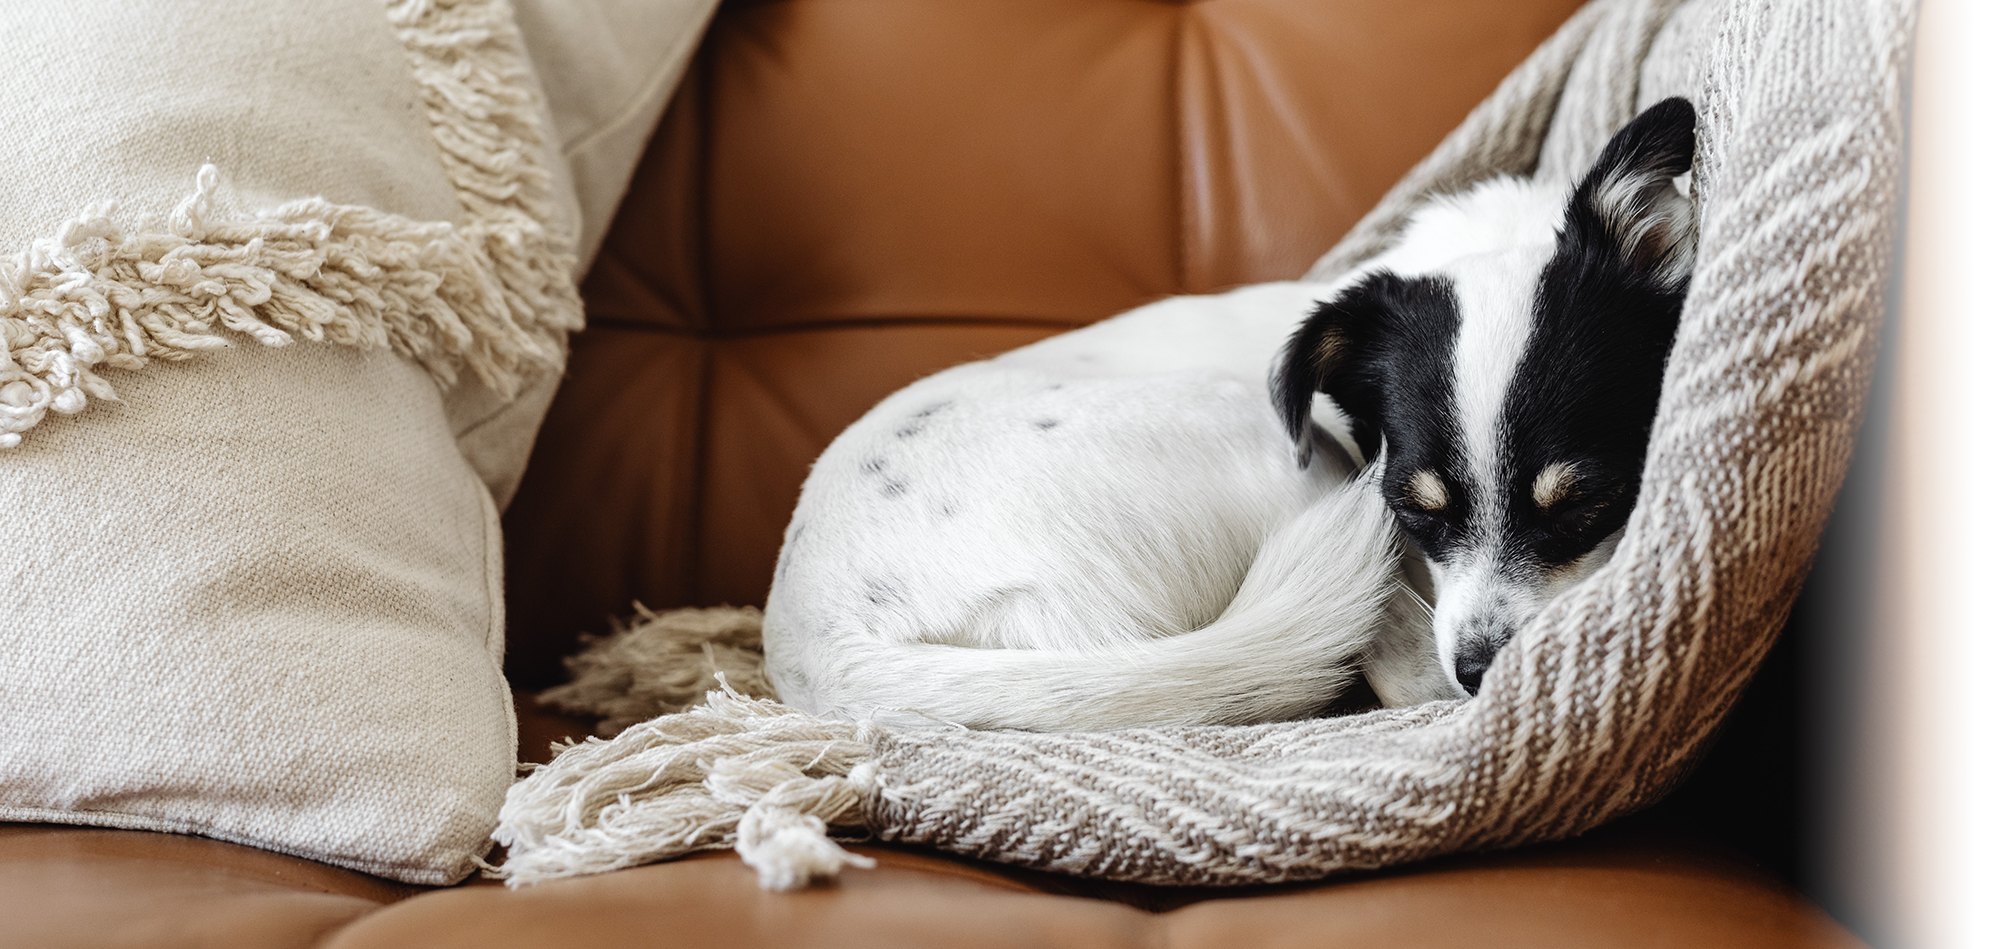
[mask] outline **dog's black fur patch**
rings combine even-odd
[[[1685,278],[1664,283],[1659,277],[1657,255],[1630,259],[1589,198],[1609,174],[1649,174],[1669,178],[1687,172],[1693,159],[1695,113],[1686,99],[1665,99],[1615,135],[1571,197],[1554,254],[1541,275],[1536,297],[1533,332],[1507,392],[1502,467],[1515,476],[1506,497],[1507,536],[1515,551],[1547,567],[1574,562],[1624,524],[1636,497],[1646,448],[1686,290]],[[1547,465],[1572,464],[1575,484],[1569,498],[1546,512],[1531,497],[1530,483]]]
[[[1407,534],[1428,552],[1450,543],[1452,526],[1462,521],[1467,500],[1465,486],[1453,477],[1463,436],[1453,412],[1453,355],[1461,320],[1455,295],[1446,280],[1434,277],[1409,278],[1375,272],[1316,310],[1292,337],[1276,381],[1282,415],[1295,441],[1305,438],[1313,392],[1326,392],[1350,419],[1350,432],[1366,458],[1372,460],[1387,446],[1389,457],[1383,480],[1385,495]],[[1426,510],[1408,502],[1401,490],[1415,472],[1427,467],[1441,476],[1449,501],[1442,509]]]
[[[1316,391],[1328,394],[1350,419],[1350,432],[1367,460],[1376,457],[1386,433],[1404,431],[1425,405],[1448,404],[1452,393],[1451,359],[1460,321],[1455,295],[1440,277],[1406,278],[1379,271],[1368,275],[1332,300],[1319,304],[1291,337],[1272,381],[1272,395],[1290,437],[1303,448],[1311,444],[1309,433],[1311,402]],[[1436,442],[1446,444],[1456,439],[1456,431],[1432,431]],[[1395,455],[1415,451],[1418,446],[1397,444]]]

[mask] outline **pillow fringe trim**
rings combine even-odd
[[[465,372],[508,399],[529,379],[561,369],[567,333],[582,327],[582,305],[569,275],[574,259],[570,237],[549,231],[554,203],[537,117],[540,103],[509,8],[502,0],[404,0],[388,3],[389,18],[408,54],[447,175],[467,216],[461,223],[429,222],[318,198],[297,200],[245,219],[217,219],[211,209],[220,174],[212,164],[198,171],[194,192],[163,222],[126,231],[113,221],[110,202],[92,207],[0,264],[0,448],[14,447],[48,415],[80,413],[92,399],[118,400],[104,369],[142,370],[154,359],[177,361],[232,344],[231,333],[271,347],[303,340],[391,350],[422,365],[442,388],[454,385]]]

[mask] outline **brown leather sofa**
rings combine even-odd
[[[1298,275],[1580,0],[774,0],[727,3],[653,143],[585,289],[590,318],[507,523],[511,677],[524,696],[560,680],[561,657],[636,599],[653,606],[760,603],[798,485],[821,447],[876,400],[917,376],[1102,318],[1154,298]],[[1556,845],[1285,887],[1198,892],[1076,880],[912,850],[862,846],[881,865],[798,895],[764,894],[731,853],[510,891],[483,880],[432,891],[215,841],[161,834],[29,825],[0,825],[0,944],[25,946],[250,947],[749,945],[964,946],[1852,946],[1860,943],[1730,836],[1641,819]],[[548,742],[586,729],[522,700],[522,756],[545,760]]]

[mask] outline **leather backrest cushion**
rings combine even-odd
[[[1298,276],[1578,5],[1580,0],[951,0],[775,0],[725,4],[655,138],[584,287],[589,319],[507,522],[511,677],[536,688],[561,678],[558,658],[637,599],[654,606],[762,603],[784,526],[810,462],[841,429],[883,396],[922,375],[1111,315],[1155,298]]]

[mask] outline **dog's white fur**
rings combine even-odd
[[[1390,706],[1465,695],[1446,669],[1455,615],[1494,591],[1478,564],[1433,569],[1443,595],[1434,623],[1401,582],[1404,546],[1369,471],[1355,476],[1343,420],[1324,398],[1314,408],[1318,439],[1340,438],[1347,452],[1323,442],[1304,471],[1265,394],[1266,368],[1304,312],[1342,290],[1342,284],[1287,282],[1162,301],[1070,334],[926,378],[891,396],[843,433],[816,463],[793,516],[767,607],[764,636],[772,680],[787,704],[856,719],[907,715],[979,727],[1096,729],[1145,724],[1246,722],[1311,716],[1358,670]],[[1467,423],[1495,425],[1541,261],[1547,261],[1568,191],[1502,178],[1415,214],[1401,242],[1366,268],[1451,276],[1464,306],[1466,338],[1457,366]]]

